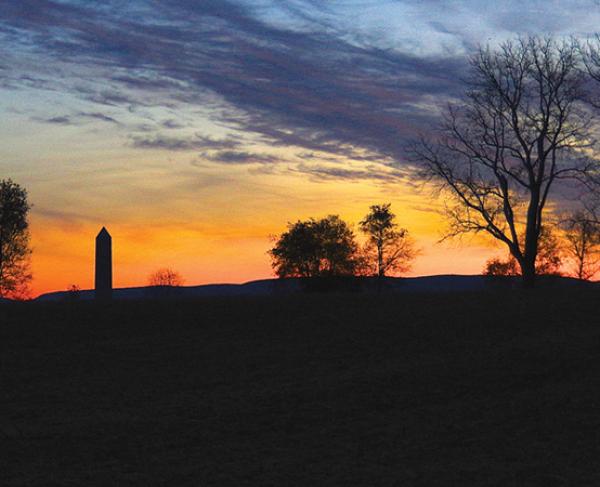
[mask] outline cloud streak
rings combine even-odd
[[[309,175],[315,180],[326,182],[334,180],[338,181],[341,180],[349,182],[368,181],[374,181],[382,183],[392,183],[407,179],[407,174],[399,170],[390,170],[386,168],[370,166],[364,169],[349,169],[345,167],[336,167],[321,165],[312,165],[300,164],[294,169],[298,172]]]
[[[73,126],[82,124],[91,120],[110,123],[120,125],[120,122],[108,115],[98,112],[80,112],[75,114],[55,116],[45,118],[37,116],[32,117],[32,121],[57,125]]]
[[[240,151],[225,150],[201,154],[201,157],[212,162],[215,162],[225,164],[271,164],[281,162],[281,159],[275,156],[268,154],[256,153],[245,151]]]
[[[199,134],[187,137],[179,136],[170,136],[162,134],[156,134],[151,136],[132,136],[132,142],[134,147],[145,149],[157,149],[171,151],[194,151],[211,149],[212,150],[221,150],[238,148],[241,144],[240,139],[230,137],[221,139]]]

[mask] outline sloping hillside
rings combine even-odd
[[[493,290],[519,287],[520,279],[516,277],[498,278],[491,278],[479,275],[438,275],[410,278],[385,278],[381,283],[375,278],[292,279],[270,279],[253,281],[242,284],[217,284],[194,286],[168,287],[164,286],[150,287],[120,288],[113,291],[113,299],[139,299],[235,296],[267,296],[308,292],[328,292],[332,291],[351,292],[403,293],[454,292]],[[62,291],[44,294],[38,297],[37,301],[89,300],[94,298],[94,290],[83,290],[76,293]],[[554,287],[593,286],[593,283],[581,282],[570,278],[540,277],[539,284],[543,288]]]

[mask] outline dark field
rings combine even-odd
[[[416,486],[525,486],[600,485],[600,292],[571,290],[567,292],[392,296],[336,295],[145,302],[117,302],[104,309],[91,303],[31,304],[0,306],[0,446],[0,486],[124,486],[128,485],[261,486],[381,485]]]

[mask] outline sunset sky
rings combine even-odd
[[[104,224],[113,235],[115,287],[145,285],[152,270],[167,266],[180,272],[188,285],[216,282],[240,282],[272,276],[268,254],[272,235],[283,232],[288,221],[335,214],[356,225],[372,204],[391,202],[400,224],[408,229],[423,250],[410,275],[479,273],[486,259],[505,250],[478,240],[437,244],[445,224],[438,212],[442,205],[416,178],[402,151],[408,141],[432,129],[443,105],[461,95],[467,55],[480,43],[496,44],[519,34],[592,35],[600,25],[599,1],[503,1],[251,0],[109,0],[101,1],[0,0],[0,179],[10,178],[27,188],[33,208],[31,214],[33,295],[74,285],[92,287],[94,238]]]

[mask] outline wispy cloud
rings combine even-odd
[[[121,124],[114,117],[98,112],[81,112],[77,114],[79,117],[97,120],[104,122],[112,123],[117,124]]]
[[[348,168],[340,165],[336,166],[318,164],[314,165],[304,164],[301,163],[293,167],[293,171],[309,175],[314,180],[322,181],[326,182],[334,180],[341,180],[350,182],[367,181],[376,181],[382,183],[391,183],[407,180],[407,175],[406,171],[387,167],[371,165],[365,168],[355,169],[357,168]]]
[[[224,151],[219,151],[201,154],[201,158],[214,162],[226,164],[270,164],[280,162],[281,159],[273,155],[260,153],[256,153],[244,151],[235,151],[228,150]]]
[[[44,122],[51,124],[64,125],[70,125],[73,123],[71,118],[68,116],[54,116],[56,117],[52,117],[45,119],[37,118],[33,118],[37,121]]]
[[[186,125],[176,120],[172,119],[168,119],[161,122],[162,127],[166,128],[167,129],[177,129],[184,128]]]
[[[224,138],[214,138],[209,136],[198,134],[186,137],[182,136],[169,136],[162,134],[157,134],[146,137],[137,135],[132,137],[132,142],[135,147],[146,149],[158,149],[172,151],[181,151],[216,150],[234,149],[241,145],[241,139],[232,137]]]
[[[59,125],[80,125],[88,121],[92,120],[116,124],[121,124],[116,119],[108,115],[98,112],[80,112],[75,114],[55,116],[46,118],[37,116],[30,117],[31,119],[37,122]]]

